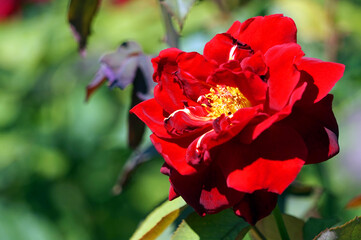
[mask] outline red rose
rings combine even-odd
[[[338,127],[332,111],[332,95],[327,94],[343,74],[344,65],[304,57],[304,53],[296,42],[296,27],[292,19],[279,14],[252,18],[242,23],[236,21],[226,33],[216,35],[205,47],[202,55],[195,52],[188,53],[172,48],[161,51],[158,57],[152,60],[155,72],[153,78],[158,84],[154,90],[154,98],[137,105],[131,111],[147,124],[152,131],[151,139],[155,147],[165,160],[161,172],[169,176],[171,184],[169,198],[173,199],[180,196],[201,215],[218,212],[223,209],[232,207],[237,215],[241,216],[252,224],[269,214],[275,206],[278,197],[294,180],[304,164],[310,164],[325,161],[338,153]]]

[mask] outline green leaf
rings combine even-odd
[[[187,218],[183,220],[174,234],[172,238],[174,240],[195,240],[199,239],[216,240],[227,240],[242,239],[248,231],[250,227],[243,219],[238,217],[234,214],[232,210],[228,209],[217,214],[211,215],[206,215],[205,217],[201,217],[196,213],[190,214]]]
[[[69,5],[68,14],[68,20],[71,26],[73,33],[75,37],[78,42],[79,48],[80,53],[84,53],[85,48],[87,43],[87,39],[91,32],[90,27],[97,10],[100,4],[100,0],[71,0]]]
[[[359,240],[361,235],[361,222],[360,217],[356,217],[356,218],[339,227],[331,228],[324,231],[314,238],[314,240]]]
[[[331,227],[337,223],[338,221],[339,220],[335,218],[327,219],[310,218],[305,224],[303,229],[304,237],[305,240],[310,240],[314,239],[315,236],[325,229]]]
[[[278,231],[277,225],[275,219],[273,215],[269,215],[268,217],[264,218],[258,222],[257,222],[256,226],[265,237],[269,240],[281,240],[281,237]],[[303,240],[303,231],[304,223],[302,220],[295,217],[289,215],[283,214],[283,219],[290,239],[295,240]],[[256,233],[252,230],[251,229],[251,233],[252,239],[254,239],[259,240],[260,239]]]
[[[337,212],[341,210],[341,208],[338,203],[339,203],[339,196],[336,195],[332,192],[325,188],[321,198],[318,202],[319,205],[319,209],[318,209],[320,213],[323,218],[332,218],[336,217]]]
[[[174,220],[178,217],[180,213],[186,206],[185,202],[180,196],[178,198],[172,201],[167,201],[157,208],[151,213],[147,217],[141,224],[131,238],[131,240],[152,240],[158,237]]]
[[[171,15],[175,18],[179,25],[181,30],[183,27],[183,26],[185,19],[189,12],[192,6],[194,5],[195,1],[196,0],[161,0],[161,4],[163,4]]]

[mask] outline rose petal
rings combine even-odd
[[[225,63],[231,60],[242,60],[243,58],[251,56],[253,51],[246,45],[238,41],[229,34],[225,33],[221,34],[218,34],[210,41],[206,44],[203,53],[204,57],[211,61],[214,61],[219,64]]]
[[[249,224],[255,225],[257,221],[269,215],[275,207],[277,203],[277,194],[265,191],[266,190],[260,190],[250,194],[246,194],[242,200],[233,208],[236,215],[244,218]]]
[[[198,104],[185,96],[183,92],[184,92],[180,84],[176,81],[177,79],[173,74],[163,73],[160,80],[154,89],[154,97],[158,103],[166,112],[171,113],[179,109],[183,109],[185,105],[188,106],[194,106]]]
[[[298,44],[290,43],[292,44],[288,44],[278,45],[273,47],[269,49],[265,55],[266,63],[269,68],[269,77],[268,81],[269,89],[269,107],[271,110],[278,111],[282,110],[287,103],[294,89],[297,85],[299,81],[300,77],[300,73],[294,65],[296,61],[304,55],[301,48]]]
[[[334,156],[339,152],[338,137],[334,132],[329,129],[327,129],[326,127],[324,128],[328,136],[329,140],[329,145],[328,158],[330,158]]]
[[[273,126],[261,135],[251,144],[241,144],[237,138],[219,146],[211,152],[211,158],[218,159],[222,159],[222,170],[227,178],[227,185],[241,192],[252,193],[257,190],[267,189],[268,191],[280,194],[284,191],[295,178],[301,169],[307,157],[307,149],[301,137],[296,131],[289,127]]]
[[[227,31],[226,33],[230,34],[231,35],[235,38],[237,38],[238,34],[239,34],[239,30],[242,24],[240,21],[235,21],[232,25]]]
[[[176,61],[177,56],[182,52],[175,48],[171,48],[161,51],[158,57],[152,59],[153,66],[155,71],[153,75],[154,81],[158,82],[154,89],[154,96],[159,105],[167,112],[170,113],[183,108],[185,104],[190,105],[197,105],[195,102],[189,99],[183,94],[183,90],[180,83],[177,80],[174,75],[178,68]]]
[[[167,130],[167,132],[173,136],[185,137],[191,134],[199,133],[212,126],[212,119],[204,115],[203,108],[201,107],[191,107],[179,110],[178,110],[173,113],[167,118],[164,121],[164,126]]]
[[[130,110],[130,112],[136,115],[148,126],[153,133],[159,137],[166,138],[172,138],[172,137],[167,131],[164,127],[164,121],[165,117],[163,114],[164,112],[161,106],[156,102],[154,98],[142,102],[137,105]]]
[[[200,203],[209,214],[216,213],[226,208],[228,208],[235,204],[242,198],[244,194],[234,190],[227,187],[226,180],[220,170],[219,166],[213,165],[207,170],[207,174],[204,175],[204,183],[200,197]]]
[[[169,199],[170,201],[175,199],[176,198],[180,196],[178,193],[176,193],[172,185],[171,184],[169,191]]]
[[[249,19],[244,22],[240,25],[237,23],[234,24],[229,31],[232,35],[240,41],[247,44],[255,51],[261,51],[262,53],[266,53],[268,49],[272,47],[280,44],[289,43],[296,43],[296,37],[297,29],[294,22],[291,18],[285,17],[281,14],[276,15],[272,15],[263,17],[257,17]],[[237,30],[237,26],[239,27]]]
[[[241,63],[241,66],[244,71],[250,71],[261,76],[266,74],[267,72],[267,66],[266,66],[263,54],[259,51],[250,57],[245,58]]]
[[[250,143],[254,140],[263,132],[277,122],[280,121],[290,115],[293,107],[296,102],[301,99],[307,87],[307,83],[305,82],[295,90],[294,91],[291,96],[288,105],[285,107],[280,111],[272,115],[267,118],[267,115],[262,115],[261,117],[263,118],[258,118],[259,122],[256,124],[248,126],[241,134],[240,138],[242,142],[246,143]]]
[[[239,87],[245,96],[251,103],[254,106],[265,102],[267,90],[267,84],[257,75],[251,72],[247,71],[244,71],[242,79],[244,79],[243,81],[239,81]]]
[[[289,185],[296,177],[304,164],[304,160],[297,158],[287,160],[277,161],[259,158],[241,170],[236,170],[229,174],[227,181],[228,186],[240,191],[251,193],[257,190],[264,189],[266,186],[269,191],[281,194]]]
[[[329,95],[317,103],[306,107],[295,107],[292,114],[281,122],[283,124],[288,125],[297,130],[302,137],[308,149],[308,156],[306,162],[308,164],[318,163],[326,160],[337,154],[339,150],[338,139],[338,128],[337,123],[332,111],[332,96]]]
[[[177,78],[178,82],[183,90],[183,94],[188,98],[196,102],[199,97],[200,96],[209,93],[209,89],[212,87],[210,85],[203,81],[201,81],[193,77],[193,76],[182,70],[180,70],[175,73],[175,77]]]
[[[337,81],[342,77],[344,72],[345,66],[342,64],[330,62],[325,62],[321,60],[313,58],[303,57],[297,66],[298,70],[303,70],[309,74],[313,77],[314,83],[318,89],[318,93],[316,98],[313,102],[317,102],[326,96],[334,86]]]
[[[207,190],[203,189],[201,192],[200,200],[200,204],[205,208],[207,213],[210,214],[218,212],[229,207],[230,207],[230,205],[226,196],[220,193],[218,188],[214,187]]]
[[[229,53],[234,44],[232,39],[230,35],[224,34],[217,34],[214,38],[205,45],[203,52],[203,54],[207,59],[212,60],[218,63],[219,64],[227,62],[229,59]]]
[[[185,156],[187,148],[189,144],[186,139],[183,138],[178,140],[168,141],[162,139],[158,137],[153,133],[150,138],[157,151],[161,154],[165,161],[168,165],[176,170],[182,175],[187,175],[197,173],[196,169],[188,164],[187,163],[184,156]]]
[[[242,70],[242,69],[239,61],[235,60],[231,60],[227,62],[220,65],[218,71],[224,69],[230,70],[232,73],[237,74],[243,71]]]
[[[205,133],[193,141],[190,145],[187,150],[186,157],[187,162],[192,165],[197,165],[204,162],[206,163],[210,160],[209,156],[209,152],[212,148],[217,146],[229,140],[238,134],[247,124],[252,118],[256,116],[258,112],[258,108],[246,108],[238,110],[233,116],[231,120],[227,117],[221,117],[219,121],[214,121],[214,129],[218,130],[211,130]]]
[[[196,52],[192,52],[188,53],[186,52],[182,52],[184,53],[179,54],[177,58],[178,68],[185,72],[186,72],[191,75],[197,80],[205,82],[208,77],[208,76],[212,74],[216,67],[216,64],[207,60],[204,56]]]
[[[179,193],[186,202],[195,209],[197,213],[203,216],[207,213],[211,214],[216,213],[237,203],[242,198],[244,194],[227,187],[226,182],[223,175],[220,171],[218,166],[209,166],[208,168],[198,171],[197,174],[182,176],[177,171],[171,170],[170,180],[175,192]]]
[[[165,65],[172,66],[173,64],[173,68],[171,72],[175,70],[174,68],[176,65],[176,59],[177,57],[182,51],[176,48],[170,48],[163,50],[158,54],[160,55],[156,57],[151,60],[153,65],[154,71],[153,77],[154,81],[159,82],[160,78],[163,73],[164,67]]]
[[[183,175],[171,168],[171,173],[169,177],[170,182],[174,189],[187,203],[189,205],[200,215],[205,215],[205,211],[204,207],[200,203],[200,197],[202,189],[203,183],[202,179],[204,172],[198,172],[194,174],[187,175]]]

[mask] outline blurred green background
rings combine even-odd
[[[104,53],[115,50],[122,41],[134,40],[140,43],[147,54],[156,54],[167,46],[163,43],[164,29],[158,2],[154,0],[134,0],[115,6],[104,0],[93,24],[85,59],[77,54],[77,46],[67,22],[67,1],[55,0],[41,5],[27,5],[17,16],[0,22],[0,240],[59,240],[128,239],[139,223],[152,209],[167,198],[169,184],[167,177],[159,173],[163,159],[157,158],[142,165],[133,176],[121,195],[115,197],[111,192],[123,165],[132,152],[127,146],[127,117],[129,106],[131,86],[124,90],[115,89],[111,91],[104,86],[93,95],[89,102],[85,103],[85,89],[99,67],[98,59]],[[359,209],[345,210],[344,206],[352,198],[361,193],[361,150],[360,146],[361,124],[361,2],[357,0],[277,0],[273,1],[251,0],[228,0],[222,12],[215,1],[205,0],[196,3],[187,17],[180,41],[180,49],[187,51],[201,51],[205,43],[217,33],[226,31],[234,20],[242,21],[253,16],[277,13],[282,13],[293,18],[298,28],[298,40],[307,56],[340,62],[346,65],[345,77],[334,88],[334,110],[340,126],[340,137],[341,153],[331,160],[320,165],[325,177],[320,179],[314,166],[306,166],[299,177],[302,182],[315,186],[325,185],[330,191],[329,196],[323,196],[318,204],[326,202],[321,210],[325,215],[336,216],[344,221],[361,214]],[[286,206],[287,212],[302,217],[316,203],[313,197],[291,197]],[[145,137],[145,144],[150,141]]]

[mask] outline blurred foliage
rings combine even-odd
[[[111,5],[111,1],[103,1],[92,26],[92,34],[88,40],[86,58],[82,59],[77,52],[77,44],[66,21],[67,11],[67,1],[55,0],[40,6],[26,6],[19,15],[0,23],[0,238],[6,240],[51,239],[128,239],[149,211],[167,198],[169,184],[167,177],[158,172],[163,161],[159,158],[141,165],[121,195],[113,197],[112,189],[124,164],[132,152],[127,146],[127,121],[131,92],[131,86],[124,90],[101,88],[88,103],[84,103],[86,86],[99,68],[98,59],[104,53],[114,49],[125,40],[136,40],[143,48],[146,54],[155,54],[167,47],[163,40],[165,35],[159,3],[154,0],[132,0],[117,6]],[[337,49],[336,61],[346,65],[345,77],[338,83],[333,91],[336,116],[340,124],[340,137],[341,153],[333,159],[319,166],[327,173],[321,180],[318,169],[307,165],[298,179],[304,183],[327,190],[307,196],[292,196],[287,199],[285,207],[288,213],[300,217],[307,217],[323,214],[332,217],[336,216],[343,222],[361,214],[361,209],[343,209],[349,200],[361,193],[360,187],[361,155],[358,144],[361,131],[360,123],[361,115],[361,47],[359,40],[361,36],[361,4],[354,0],[335,1],[331,0],[276,0],[272,1],[260,0],[228,0],[218,1],[204,0],[197,1],[188,14],[181,33],[180,48],[186,51],[201,51],[205,43],[218,32],[225,32],[235,19],[242,21],[253,16],[275,13],[282,13],[293,18],[298,28],[298,40],[307,56],[327,60],[328,52]],[[335,2],[338,6],[333,14],[329,5]],[[327,42],[331,35],[338,41]],[[144,144],[150,141],[145,136]]]

